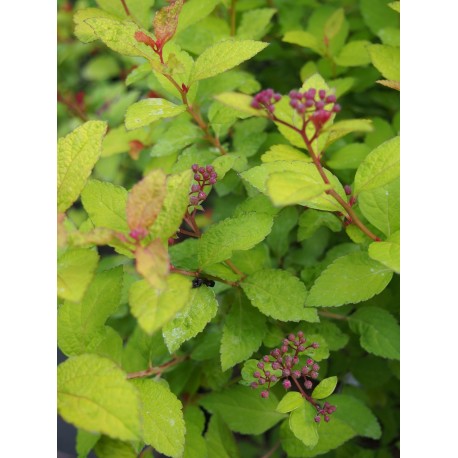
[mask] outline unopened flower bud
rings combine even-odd
[[[264,398],[268,398],[269,396],[269,391],[265,390],[261,392],[261,397]]]
[[[305,346],[303,345],[299,345],[298,350],[299,352],[303,352],[305,350]]]
[[[253,382],[249,385],[254,389],[258,388],[258,384],[257,382]]]
[[[278,379],[275,375],[271,375],[270,379],[272,383],[273,382],[276,382]]]
[[[255,378],[259,378],[261,375],[259,371],[257,371],[253,373],[253,375]]]
[[[336,101],[336,96],[333,94],[326,96],[326,103],[335,103]]]
[[[309,366],[313,364],[314,363],[313,359],[309,358],[308,358],[306,362],[307,365]]]
[[[214,184],[216,184],[216,178],[210,178],[209,183],[213,185]]]
[[[287,390],[291,388],[291,382],[287,379],[285,379],[282,384],[283,384],[284,388],[287,389]]]
[[[301,377],[301,372],[298,370],[294,370],[296,371],[293,371],[292,375],[294,378],[298,378]]]
[[[284,353],[286,353],[287,352],[289,347],[287,345],[283,345],[281,348],[281,352]]]
[[[279,363],[276,361],[272,363],[272,369],[276,370],[280,369],[281,365],[280,367],[280,363]]]
[[[352,193],[351,187],[350,185],[346,185],[344,186],[345,194],[347,195],[351,195]]]
[[[262,362],[258,362],[257,365],[258,368],[260,369],[264,369],[264,363]]]
[[[264,357],[263,355],[263,361],[265,362],[269,362],[270,360],[269,356],[265,355]]]
[[[291,375],[291,373],[290,369],[286,368],[284,368],[282,372],[282,375],[285,377],[287,377]]]
[[[304,384],[305,388],[307,389],[311,389],[313,385],[313,384],[310,380],[306,380]]]
[[[312,369],[315,371],[319,371],[320,367],[319,365],[315,363],[314,365],[313,363]]]
[[[199,204],[199,200],[198,197],[194,196],[191,196],[190,199],[190,204],[193,205],[197,205]]]
[[[316,379],[318,377],[318,373],[316,371],[312,371],[310,375],[313,379]]]
[[[261,377],[261,378],[258,379],[258,383],[261,385],[265,384],[266,380],[265,379]]]
[[[315,416],[314,419],[315,422],[318,423],[321,421],[321,417],[319,416]]]
[[[206,199],[207,195],[205,192],[199,192],[198,197],[201,201],[202,200]]]
[[[214,168],[212,165],[207,165],[206,167],[206,171],[209,173],[213,172]]]
[[[339,104],[335,104],[332,110],[332,111],[336,113],[341,111],[341,106]]]
[[[191,168],[193,172],[197,173],[195,172],[197,172],[199,168],[198,164],[193,164]]]
[[[200,186],[196,184],[194,184],[193,186],[192,184],[191,190],[192,192],[196,192],[200,191]]]
[[[325,422],[329,422],[330,421],[330,417],[329,416],[325,416],[324,418]]]
[[[319,343],[315,342],[313,344],[312,342],[312,347],[315,349],[319,348]]]
[[[205,168],[203,167],[199,167],[198,171],[202,174],[205,173]]]
[[[324,99],[326,95],[326,91],[324,90],[319,90],[318,94],[320,98],[320,99]]]

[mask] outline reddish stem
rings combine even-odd
[[[187,359],[187,356],[183,357],[176,357],[170,361],[160,366],[156,367],[151,367],[145,370],[136,372],[128,373],[127,375],[127,379],[146,377],[152,375],[159,375],[163,373],[168,368],[178,364]]]

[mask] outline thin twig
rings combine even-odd
[[[280,441],[278,441],[268,452],[261,457],[262,458],[269,458],[273,455],[280,445]]]
[[[58,91],[57,94],[57,100],[65,105],[73,114],[79,118],[84,122],[88,121],[88,118],[86,114],[74,103],[70,100],[66,98],[62,95],[60,91]]]
[[[331,312],[324,311],[320,311],[317,313],[321,316],[328,318],[340,320],[348,320],[348,317],[343,315],[336,314]]]
[[[147,377],[151,375],[158,375],[163,373],[167,369],[176,365],[180,363],[188,358],[188,356],[181,357],[176,357],[170,361],[160,366],[156,367],[151,367],[145,370],[136,372],[128,373],[127,375],[127,379],[139,378],[143,377]]]
[[[236,6],[237,0],[231,0],[230,13],[230,34],[231,36],[235,36],[236,30]]]

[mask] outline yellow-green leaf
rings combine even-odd
[[[400,272],[400,231],[396,231],[398,232],[393,233],[389,238],[382,242],[374,242],[369,245],[368,252],[369,256],[373,259],[383,264],[398,273]]]
[[[111,437],[123,440],[136,440],[140,438],[140,423],[139,400],[137,390],[127,381],[125,373],[113,362],[108,359],[95,355],[81,355],[69,359],[58,366],[57,375],[57,383],[58,395],[57,402],[59,414],[68,422],[74,424],[76,427],[105,434]]]
[[[334,391],[337,384],[338,380],[336,376],[332,376],[324,379],[315,387],[312,393],[312,397],[315,399],[322,399],[326,398],[331,395]]]
[[[165,288],[166,284],[166,278],[169,272],[169,260],[167,248],[165,247],[163,242],[159,239],[155,239],[146,246],[138,246],[135,251],[136,265],[137,270],[148,282],[152,287],[160,290]]]
[[[379,44],[375,44],[368,47],[371,58],[373,64],[387,80],[400,81],[400,49],[396,47]]]
[[[105,135],[107,127],[107,123],[102,121],[88,121],[63,138],[59,139],[58,146],[57,200],[58,211],[65,212],[74,202],[79,196],[91,172],[101,153],[103,136]]]

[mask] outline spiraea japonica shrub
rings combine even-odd
[[[63,419],[77,428],[76,453],[85,458],[92,449],[99,458],[170,456],[191,458],[344,457],[385,458],[399,455],[399,150],[399,3],[382,0],[336,0],[322,3],[311,0],[79,0],[58,2],[58,315],[58,347],[67,358],[58,368],[58,412]]]

